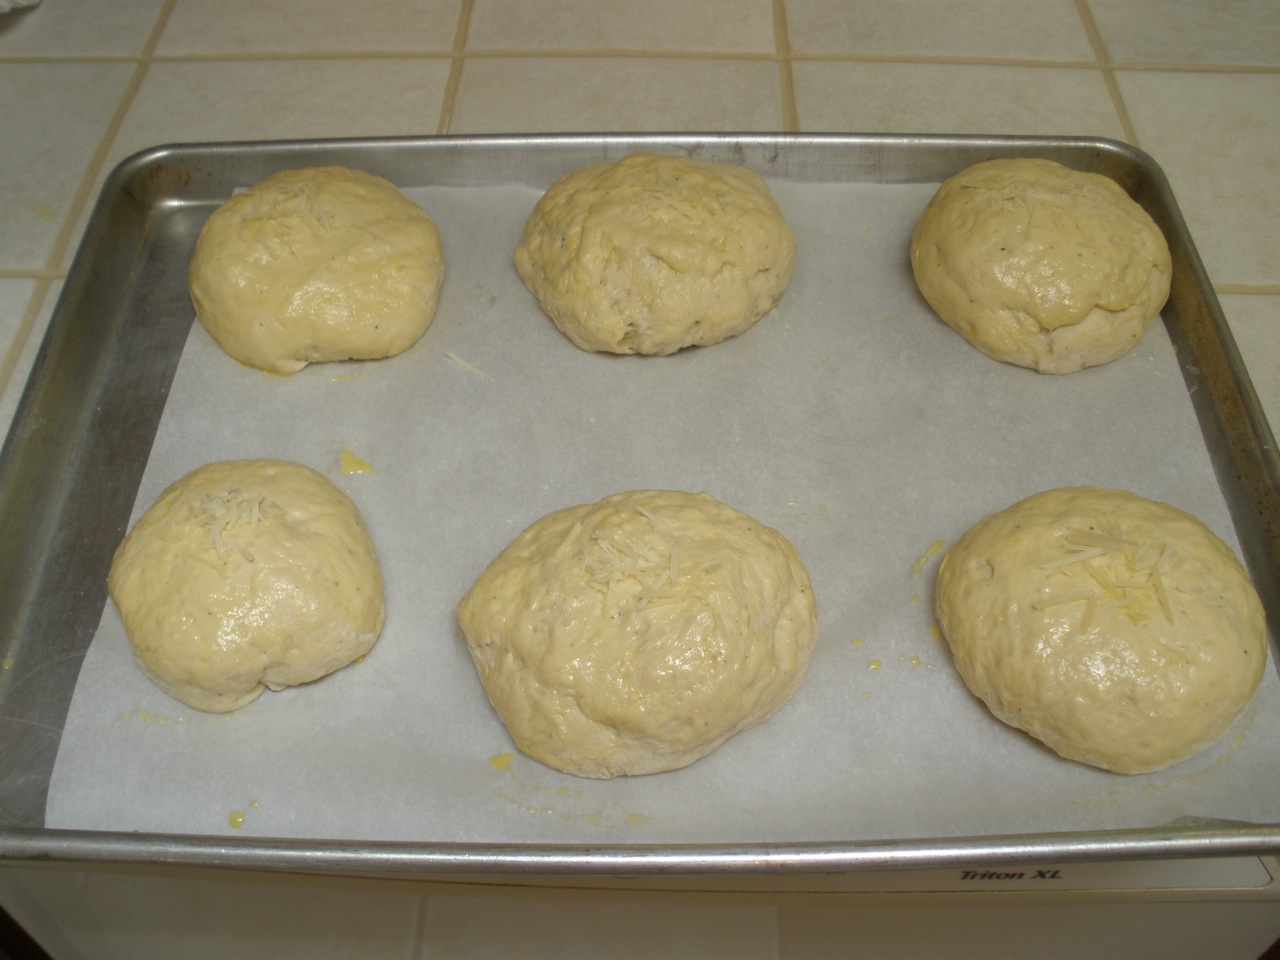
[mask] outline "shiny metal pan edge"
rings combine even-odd
[[[45,830],[45,795],[76,676],[106,599],[105,576],[115,545],[123,534],[190,322],[190,307],[137,281],[153,270],[185,272],[187,249],[168,240],[192,237],[207,214],[234,189],[285,167],[333,163],[361,166],[402,186],[516,183],[544,186],[572,167],[646,148],[748,165],[766,176],[803,182],[934,183],[975,162],[998,156],[1039,156],[1112,176],[1152,214],[1169,239],[1174,261],[1172,292],[1164,316],[1245,556],[1273,624],[1280,621],[1280,466],[1269,427],[1167,180],[1150,156],[1119,142],[1093,138],[811,134],[656,134],[632,135],[494,136],[168,145],[141,152],[119,164],[100,194],[0,456],[0,538],[12,551],[0,571],[0,655],[9,666],[0,675],[0,859],[189,864],[345,873],[472,875],[798,874],[984,863],[1280,853],[1280,825],[1202,821],[1141,830],[873,842],[833,840],[810,844],[606,848],[279,841]]]

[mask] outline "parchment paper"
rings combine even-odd
[[[1045,376],[985,359],[934,317],[915,291],[906,257],[910,228],[934,186],[772,184],[799,238],[795,277],[779,308],[740,338],[661,359],[581,353],[543,316],[515,273],[510,256],[538,192],[521,187],[409,190],[435,219],[445,241],[448,274],[435,324],[409,353],[380,362],[314,366],[287,378],[238,366],[194,324],[135,506],[135,519],[167,484],[208,460],[261,456],[292,458],[328,473],[361,507],[379,550],[389,605],[384,634],[365,660],[307,687],[267,695],[231,715],[204,715],[168,698],[135,667],[116,610],[108,603],[76,688],[47,802],[48,827],[316,838],[614,843],[866,840],[1149,826],[1188,816],[1275,822],[1280,818],[1280,700],[1274,667],[1242,723],[1208,753],[1162,773],[1127,778],[1066,761],[992,718],[961,684],[931,623],[935,541],[951,542],[977,519],[1037,490],[1076,483],[1121,487],[1189,509],[1234,546],[1235,540],[1168,337],[1158,323],[1125,359],[1066,377]],[[518,754],[483,695],[454,616],[454,605],[479,572],[521,529],[548,511],[629,488],[701,489],[783,531],[809,565],[819,606],[819,644],[802,690],[776,717],[680,772],[602,782],[566,777]],[[371,464],[372,473],[342,473],[343,450]]]

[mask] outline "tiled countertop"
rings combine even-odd
[[[968,4],[939,0],[380,0],[45,0],[36,7],[0,16],[0,425],[8,425],[94,199],[110,168],[136,150],[167,142],[507,132],[736,131],[993,133],[1108,136],[1129,142],[1151,153],[1168,174],[1269,417],[1280,424],[1280,3],[1245,0],[987,0]],[[737,956],[801,955],[781,949],[778,927],[725,904],[707,936],[733,935]],[[634,922],[625,915],[587,921],[587,927]]]
[[[1269,414],[1280,410],[1280,205],[1280,9],[1274,3],[1141,0],[991,0],[973,5],[930,0],[886,4],[801,0],[377,0],[291,0],[268,4],[247,0],[49,0],[0,18],[0,388],[0,422],[8,423],[94,196],[111,167],[137,149],[175,141],[552,131],[805,131],[995,133],[1109,136],[1151,152],[1169,176]]]

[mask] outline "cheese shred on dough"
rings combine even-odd
[[[480,576],[458,605],[459,619],[481,682],[520,751],[563,772],[596,779],[673,770],[708,754],[730,736],[768,719],[791,698],[806,672],[816,634],[816,612],[808,575],[793,547],[777,532],[706,495],[669,491],[633,491],[546,515],[520,534]]]
[[[1187,759],[1219,740],[1242,714],[1261,682],[1268,654],[1264,612],[1252,582],[1232,551],[1196,518],[1172,506],[1119,490],[1081,487],[1043,491],[978,522],[948,550],[939,568],[935,613],[963,682],[999,719],[1032,735],[1064,757],[1125,774],[1151,772]]]

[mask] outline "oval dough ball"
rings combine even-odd
[[[1113,181],[1099,174],[1076,172],[1048,159],[998,159],[972,166],[944,182],[919,218],[912,235],[911,261],[918,288],[937,315],[989,358],[1062,375],[1115,360],[1136,345],[1165,304],[1170,289],[1171,263],[1167,242],[1152,218]]]
[[[1001,720],[1036,737],[1064,757],[1125,774],[1152,772],[1189,758],[1220,739],[1243,712],[1261,682],[1268,652],[1263,609],[1252,582],[1232,551],[1196,518],[1171,506],[1122,491],[1083,487],[1042,491],[977,523],[948,550],[938,570],[935,613],[964,683]]]
[[[189,269],[189,291],[199,319],[228,354],[248,365],[280,374],[292,374],[312,362],[385,358],[405,351],[424,333],[433,318],[445,269],[438,231],[426,213],[387,180],[356,170],[332,166],[281,171],[231,198],[211,215],[200,233]]]
[[[791,279],[795,239],[762,177],[744,167],[703,162],[683,157],[642,153],[577,169],[560,179],[540,199],[526,224],[514,258],[521,278],[559,329],[582,350],[628,354],[666,355],[693,345],[709,345],[744,332],[777,304]]]
[[[196,469],[168,487],[136,523],[115,552],[109,575],[109,592],[120,613],[139,666],[164,692],[201,711],[226,712],[247,704],[268,688],[276,690],[318,679],[364,655],[374,645],[384,621],[383,588],[374,548],[361,516],[350,500],[322,474],[296,463],[265,459],[215,462]]]
[[[808,575],[793,547],[782,535],[704,494],[663,491],[631,491],[549,514],[526,529],[494,560],[459,603],[459,619],[485,691],[521,752],[563,772],[595,778],[654,773],[682,767],[709,753],[731,735],[768,719],[792,697],[807,669],[816,634],[816,611]]]

